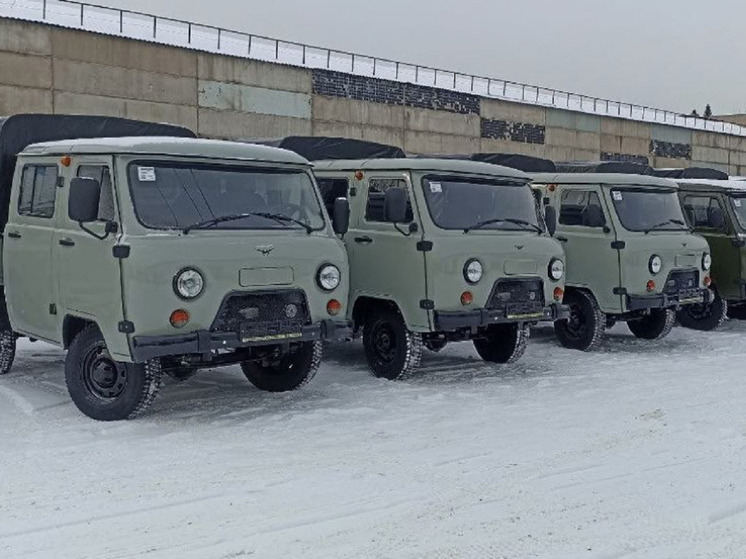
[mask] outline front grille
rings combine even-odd
[[[310,323],[310,316],[306,299],[304,292],[299,290],[277,291],[249,293],[235,293],[226,297],[211,328],[212,331],[229,332],[239,332],[249,330],[256,332],[290,332],[299,331],[305,325]]]
[[[699,272],[696,270],[674,270],[669,275],[664,288],[664,293],[668,295],[676,295],[683,292],[699,289]]]
[[[543,311],[545,305],[542,279],[535,279],[500,279],[495,284],[487,304],[488,310],[503,310],[508,315],[519,315],[539,313]]]

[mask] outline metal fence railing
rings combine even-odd
[[[0,0],[0,16],[38,22],[221,54],[310,68],[328,69],[352,74],[437,87],[487,97],[529,104],[560,108],[603,116],[608,116],[742,136],[746,136],[746,127],[721,121],[704,119],[671,111],[498,79],[467,74],[276,39],[127,10],[105,7],[68,0]]]

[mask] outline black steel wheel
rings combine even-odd
[[[570,306],[570,318],[554,322],[555,332],[560,343],[565,347],[585,351],[590,351],[596,348],[602,340],[606,325],[606,317],[599,307],[593,295],[584,291],[576,290],[566,292],[563,303]]]
[[[155,399],[161,384],[161,369],[159,360],[152,360],[144,364],[123,363],[115,361],[110,355],[102,335],[97,326],[91,324],[77,335],[70,346],[65,365],[66,384],[71,398],[80,411],[93,419],[104,421],[116,421],[134,418],[142,413]]]
[[[320,341],[299,343],[292,347],[289,353],[283,354],[257,361],[248,361],[241,363],[242,370],[247,379],[258,389],[270,392],[284,392],[296,390],[306,385],[317,374],[321,361],[324,347]]]
[[[629,329],[637,338],[649,340],[658,340],[667,336],[672,330],[675,320],[675,311],[671,309],[652,309],[649,314],[640,319],[627,321],[627,325]]]
[[[523,356],[530,336],[530,329],[528,324],[501,324],[489,326],[484,336],[473,341],[476,350],[482,359],[488,362],[507,364],[516,362]]]
[[[363,331],[363,343],[366,360],[370,369],[376,377],[392,380],[400,380],[418,368],[421,360],[423,344],[421,335],[408,330],[402,316],[396,309],[381,309],[373,313],[366,319]]]
[[[702,331],[710,331],[715,330],[721,326],[728,315],[728,303],[715,291],[714,300],[708,303],[685,305],[677,312],[677,318],[681,326],[691,329]]]

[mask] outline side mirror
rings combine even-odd
[[[91,178],[83,178],[79,177],[71,179],[70,186],[68,208],[68,215],[71,220],[80,223],[87,223],[96,221],[98,217],[101,189],[99,181]]]
[[[549,235],[552,236],[555,234],[557,225],[557,217],[556,208],[552,206],[546,206],[544,212],[545,210],[545,221]]]
[[[334,203],[332,221],[334,232],[339,235],[345,235],[349,229],[350,215],[350,205],[348,199],[340,197],[335,199]]]
[[[402,223],[406,221],[408,195],[406,190],[402,188],[390,188],[385,192],[384,205],[384,220],[393,223]]]

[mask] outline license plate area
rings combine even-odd
[[[242,343],[259,342],[278,341],[295,340],[302,337],[302,331],[290,325],[281,323],[259,325],[255,323],[247,323],[245,322],[240,325],[239,332],[239,336]]]

